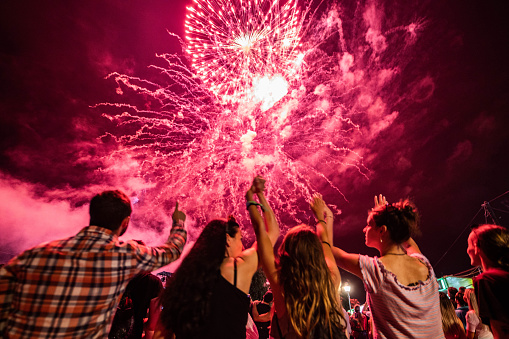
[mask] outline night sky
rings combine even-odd
[[[101,189],[117,187],[133,192],[141,180],[116,173],[121,164],[106,163],[105,157],[119,146],[110,138],[100,137],[115,130],[116,126],[95,105],[106,102],[119,102],[116,82],[107,76],[111,71],[140,77],[150,77],[149,65],[157,63],[156,53],[181,53],[179,43],[167,31],[183,36],[186,0],[104,1],[5,1],[0,2],[0,197],[0,262],[4,262],[24,249],[41,242],[74,234],[88,222],[86,202]],[[383,14],[381,30],[387,30],[399,21],[423,19],[425,23],[411,54],[392,93],[404,93],[412,102],[389,101],[400,115],[365,146],[370,151],[365,153],[366,176],[353,173],[342,174],[340,182],[334,181],[346,198],[339,197],[324,184],[321,188],[326,200],[335,203],[342,212],[335,222],[335,244],[349,251],[372,255],[377,253],[363,244],[362,229],[374,195],[382,192],[392,201],[409,196],[414,200],[422,215],[422,236],[415,240],[434,266],[437,276],[457,273],[470,268],[465,248],[470,223],[484,223],[484,212],[478,213],[484,201],[490,201],[501,224],[509,225],[509,190],[508,170],[509,122],[509,32],[507,20],[509,14],[503,1],[418,1],[411,5],[401,1],[376,2]],[[161,231],[133,227],[126,237],[140,237],[148,242],[160,243]],[[340,2],[348,14],[355,2]],[[348,48],[355,50],[353,42]]]

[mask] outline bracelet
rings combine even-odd
[[[330,244],[328,242],[324,241],[322,241],[322,243],[327,245],[331,248],[332,248]]]
[[[333,215],[326,215],[326,217],[333,218]]]
[[[319,220],[321,219],[317,220],[318,223],[321,222],[325,224],[326,226],[326,222],[323,220]]]
[[[246,210],[249,210],[249,207],[253,205],[256,206],[260,206],[263,212],[264,210],[265,212],[265,209],[263,205],[259,203],[258,203],[255,201],[247,201],[246,204]]]

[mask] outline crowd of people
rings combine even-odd
[[[439,294],[438,282],[429,260],[422,253],[413,238],[419,233],[419,214],[414,204],[406,199],[390,204],[383,195],[375,197],[375,205],[368,214],[367,223],[363,230],[366,245],[378,250],[379,257],[346,252],[333,242],[334,215],[319,193],[312,196],[309,203],[317,225],[295,225],[284,236],[278,249],[273,251],[280,234],[278,221],[265,195],[265,179],[256,176],[246,193],[246,206],[256,239],[250,248],[244,248],[239,224],[233,216],[209,222],[164,288],[150,272],[179,258],[186,242],[185,215],[176,204],[172,217],[173,223],[168,240],[162,245],[153,248],[138,241],[123,241],[119,239],[128,227],[132,210],[129,198],[121,191],[106,191],[95,196],[90,203],[90,224],[73,237],[41,244],[18,255],[0,269],[0,338],[160,338],[168,339],[215,338],[219,339],[264,338],[290,339],[315,338],[509,338],[509,318],[507,288],[509,281],[509,233],[506,228],[494,225],[483,225],[472,230],[469,236],[467,252],[473,266],[482,267],[483,273],[474,278],[473,288]],[[363,311],[358,305],[350,318],[341,305],[339,293],[341,278],[338,266],[362,279],[367,295]],[[261,266],[271,288],[260,301],[253,302],[249,295],[252,278]]]

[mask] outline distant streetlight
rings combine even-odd
[[[348,311],[352,310],[351,309],[350,296],[351,287],[348,282],[345,282],[344,287],[343,285],[343,289],[346,293],[347,291],[348,299]]]

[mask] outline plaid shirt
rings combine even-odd
[[[26,251],[14,258],[0,270],[0,337],[17,338],[107,338],[114,311],[130,279],[141,271],[151,271],[168,264],[180,257],[187,235],[182,221],[174,222],[167,242],[162,246],[150,247],[131,241],[120,241],[112,231],[96,226],[87,226],[73,237],[42,244]]]

